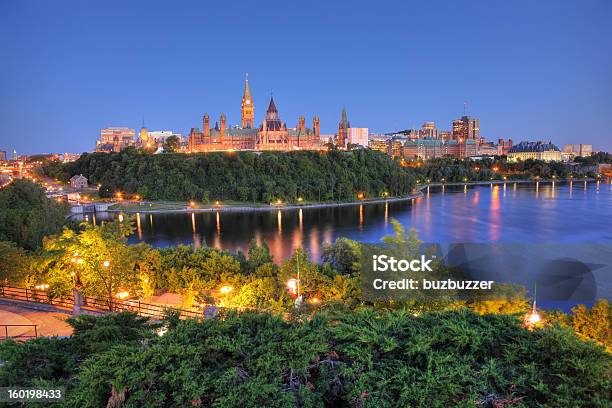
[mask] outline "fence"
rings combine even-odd
[[[4,330],[0,329],[0,333],[4,331],[4,338],[0,338],[1,339],[16,339],[18,340],[30,338],[34,338],[38,337],[37,325],[33,324],[0,324],[0,328],[4,328]],[[25,333],[31,332],[32,327],[34,331],[34,335],[23,334],[24,332],[17,334],[9,335],[9,328],[21,328],[23,327],[27,327],[31,329],[26,330]]]
[[[91,311],[105,313],[114,312],[129,311],[145,317],[154,318],[162,318],[168,310],[179,313],[181,318],[196,317],[201,317],[202,313],[197,310],[189,310],[142,302],[138,300],[126,300],[112,299],[109,306],[109,300],[93,297],[83,297],[83,304],[80,309]],[[3,298],[51,305],[58,308],[68,309],[72,309],[74,305],[74,301],[73,297],[63,296],[54,296],[46,291],[33,289],[4,286],[0,286],[0,298]]]

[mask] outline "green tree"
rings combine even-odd
[[[336,239],[333,244],[324,244],[322,257],[322,261],[328,264],[341,274],[348,274],[357,272],[361,269],[360,265],[361,259],[361,250],[359,244],[355,241],[342,237]]]
[[[133,296],[142,296],[142,280],[137,265],[138,248],[126,246],[126,237],[134,231],[132,220],[127,219],[105,222],[98,226],[84,223],[84,230],[76,231],[65,229],[61,235],[45,238],[44,249],[52,253],[54,260],[48,272],[52,291],[65,291],[74,285],[82,294],[104,298],[111,308],[115,296],[120,292],[126,291]]]
[[[581,336],[594,340],[605,345],[609,348],[612,348],[612,307],[605,298],[597,301],[590,310],[584,305],[578,305],[572,309],[573,314],[572,325],[575,332]]]
[[[254,239],[250,241],[248,251],[248,260],[250,268],[254,270],[267,263],[273,263],[273,258],[270,253],[268,245],[265,241],[260,245],[258,245],[256,240]]]
[[[168,137],[163,144],[163,148],[165,152],[171,153],[178,152],[180,148],[180,138],[177,136],[172,136]]]
[[[68,205],[64,203],[58,203],[46,197],[43,189],[38,184],[21,179],[13,182],[6,187],[0,190],[0,240],[14,242],[18,245],[27,249],[36,249],[42,244],[43,237],[60,232],[68,211]]]
[[[33,263],[31,257],[24,249],[19,247],[14,242],[0,241],[0,284],[8,284],[20,287],[28,285],[28,280],[33,274]]]

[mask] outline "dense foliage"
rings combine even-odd
[[[552,326],[532,331],[524,329],[515,317],[495,315],[480,316],[469,312],[429,313],[416,317],[404,312],[374,312],[369,310],[356,313],[317,313],[308,317],[288,320],[269,314],[247,312],[240,315],[229,313],[205,321],[168,319],[164,336],[154,336],[155,328],[130,314],[111,315],[101,318],[86,316],[71,320],[77,331],[70,339],[37,339],[21,344],[6,342],[0,343],[0,386],[37,386],[62,385],[67,387],[67,407],[119,407],[123,406],[176,407],[263,407],[501,407],[566,407],[575,406],[606,407],[610,405],[612,357],[599,346],[579,340],[568,329]]]
[[[530,159],[513,163],[507,161],[504,156],[493,158],[487,158],[477,161],[448,158],[434,159],[419,163],[415,168],[421,182],[428,180],[436,182],[444,181],[449,182],[477,181],[500,180],[504,177],[510,180],[542,178],[547,179],[554,177],[561,179],[571,176],[563,162],[548,162]]]
[[[612,154],[607,152],[600,151],[594,153],[590,156],[582,157],[579,156],[574,159],[575,162],[580,163],[585,165],[606,164],[612,164]]]
[[[289,153],[275,152],[252,153],[248,152],[150,155],[144,152],[129,149],[120,153],[103,153],[83,154],[77,161],[63,165],[54,164],[43,167],[47,175],[66,180],[73,175],[82,174],[88,178],[90,183],[101,184],[100,196],[110,197],[118,191],[128,194],[136,194],[149,199],[184,200],[196,199],[204,201],[231,200],[262,202],[268,203],[280,199],[284,201],[294,201],[300,198],[307,201],[353,201],[360,192],[367,197],[379,197],[384,193],[395,195],[408,194],[414,186],[414,178],[411,171],[402,167],[394,160],[379,152],[369,150],[317,152],[298,151]]]
[[[24,248],[31,249],[39,247],[42,243],[43,237],[60,232],[64,223],[65,217],[69,211],[66,203],[58,203],[47,198],[44,191],[39,185],[26,180],[19,179],[13,182],[6,187],[0,190],[0,241],[11,241]]]

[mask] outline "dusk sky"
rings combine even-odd
[[[22,153],[92,151],[101,128],[111,126],[140,128],[143,117],[149,130],[173,130],[185,135],[191,127],[201,127],[201,116],[207,111],[214,123],[224,111],[230,124],[238,123],[245,75],[248,71],[258,126],[261,122],[272,91],[282,119],[294,127],[299,114],[304,114],[310,127],[314,113],[320,116],[322,133],[335,133],[343,105],[353,127],[369,127],[372,134],[422,126],[423,121],[435,121],[439,129],[448,130],[452,119],[462,116],[465,101],[468,113],[481,119],[481,135],[489,139],[552,140],[555,144],[590,143],[598,150],[612,151],[612,0],[494,1],[490,0],[376,1],[58,1],[0,0],[0,150]]]

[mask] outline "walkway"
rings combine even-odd
[[[0,324],[36,324],[38,336],[67,336],[71,335],[73,331],[71,326],[64,321],[69,315],[64,313],[34,310],[6,304],[0,304]],[[34,336],[34,328],[13,327],[9,329],[9,336]],[[0,334],[0,338],[4,338],[4,331]]]

